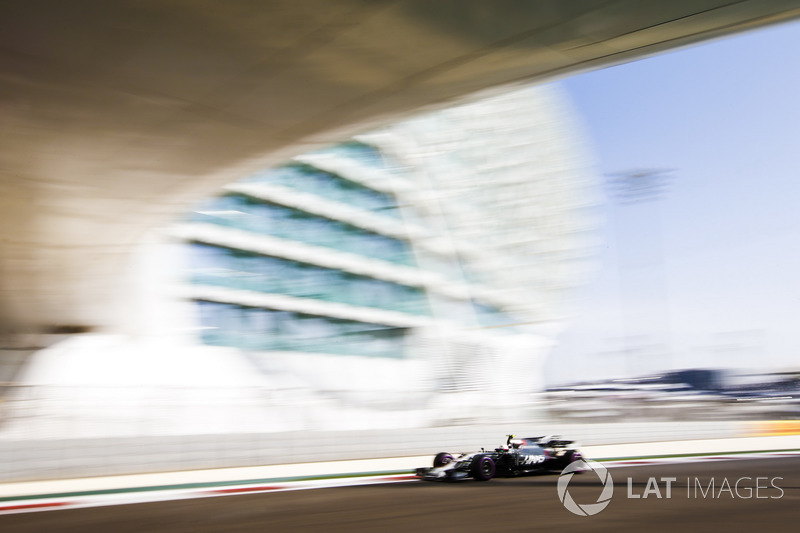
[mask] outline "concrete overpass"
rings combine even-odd
[[[800,2],[787,0],[683,0],[655,2],[631,0],[527,1],[433,0],[354,0],[190,1],[10,0],[0,4],[0,106],[0,321],[3,346],[24,344],[31,334],[93,330],[121,331],[132,321],[137,246],[148,229],[167,221],[216,188],[251,171],[418,110],[443,105],[505,85],[547,79],[638,58],[661,51],[796,17],[800,12]]]

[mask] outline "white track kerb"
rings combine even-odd
[[[565,468],[560,475],[557,484],[557,491],[559,499],[566,509],[574,514],[582,516],[591,516],[597,514],[607,507],[613,496],[614,483],[612,477],[606,468],[601,464],[595,461],[587,460],[579,460],[572,463]],[[592,472],[598,476],[603,487],[602,491],[595,503],[588,503],[580,504],[576,503],[568,489],[568,485],[576,473],[587,473]]]

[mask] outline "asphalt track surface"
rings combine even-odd
[[[253,494],[43,512],[0,516],[0,531],[11,533],[46,532],[114,533],[137,532],[181,533],[185,532],[402,531],[561,531],[567,528],[583,531],[637,531],[683,533],[693,531],[757,532],[772,531],[797,531],[800,526],[800,457],[737,459],[628,467],[610,469],[614,482],[614,495],[608,507],[594,516],[577,516],[564,509],[557,496],[557,475],[492,480],[487,482],[434,483],[418,481],[388,484]],[[590,473],[572,478],[568,490],[577,503],[594,503],[602,491],[598,476]],[[670,498],[666,498],[666,483],[659,479],[673,476]],[[650,484],[648,498],[629,498],[627,493],[643,495]],[[651,477],[657,478],[661,498],[657,497]],[[708,489],[713,477],[714,489]]]

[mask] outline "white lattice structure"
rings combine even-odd
[[[591,239],[598,223],[591,207],[596,205],[592,173],[572,116],[561,94],[552,86],[540,86],[520,90],[401,123],[363,137],[408,166],[413,184],[396,193],[432,216],[424,221],[439,230],[432,238],[450,237],[454,251],[482,288],[488,289],[507,311],[516,313],[531,321],[548,321],[561,318],[568,291],[584,281],[593,251]],[[416,243],[436,249],[437,244],[421,238]]]

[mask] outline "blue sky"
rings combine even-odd
[[[762,371],[800,367],[800,22],[770,27],[562,80],[593,147],[599,176],[643,168],[670,169],[667,190],[659,202],[626,207],[610,197],[603,208],[607,220],[599,271],[578,302],[575,318],[548,362],[547,374],[550,384],[572,379],[580,367],[579,379],[620,376],[680,367],[727,367]]]

